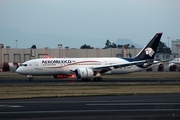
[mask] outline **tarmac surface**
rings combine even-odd
[[[51,119],[64,120],[92,120],[90,119],[97,120],[117,120],[121,119],[126,120],[145,120],[143,119],[154,120],[180,120],[180,94],[162,94],[158,95],[144,95],[138,96],[134,95],[122,96],[109,96],[87,97],[72,97],[46,98],[26,99],[4,100],[0,100],[0,120],[7,119],[27,120],[34,119],[40,120],[44,119],[47,120]]]
[[[94,80],[88,81],[83,81],[79,79],[34,79],[31,83],[28,79],[28,78],[26,79],[0,79],[0,85],[4,85],[5,84],[9,85],[14,84],[46,84],[59,83],[57,84],[66,83],[71,83],[71,82],[75,83],[75,82],[79,83],[96,82],[103,82],[105,83],[108,82],[106,83],[111,82],[164,82],[162,83],[167,82],[180,82],[180,79],[159,79],[161,80],[155,79],[105,79],[102,81],[92,81]]]
[[[28,120],[32,119],[39,120],[57,120],[101,120],[117,120],[121,119],[126,120],[142,120],[146,119],[151,120],[180,120],[180,94],[159,94],[157,95],[136,95],[114,96],[107,96],[85,97],[70,97],[48,98],[21,99],[4,100],[0,100],[0,120],[12,119],[19,120]],[[25,84],[30,84],[28,85],[37,84],[48,84],[57,83],[59,84],[75,82],[79,83],[84,81],[74,79],[74,80],[67,79],[65,80],[54,79],[34,80],[33,82],[29,82],[28,79],[20,79],[22,80],[14,79],[0,79],[0,85]],[[113,79],[106,79],[100,82],[113,82],[179,82],[180,80],[169,80],[171,79],[163,80],[154,80],[148,79],[144,80],[132,79],[121,80]],[[95,81],[85,81],[88,82],[97,82]]]

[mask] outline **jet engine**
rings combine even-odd
[[[180,70],[180,66],[174,63],[171,63],[167,66],[169,67],[169,71],[179,71]]]
[[[92,69],[84,68],[79,68],[75,70],[76,77],[79,79],[89,79],[93,77],[94,73]]]

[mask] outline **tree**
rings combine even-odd
[[[170,48],[166,46],[166,44],[160,41],[157,49],[157,53],[167,53],[171,54],[171,49]]]
[[[105,49],[110,48],[111,48],[111,42],[108,40],[110,39],[108,39],[105,44],[105,48],[104,46]]]
[[[111,48],[117,48],[117,46],[114,42],[111,46]]]
[[[133,45],[131,45],[131,48],[135,48],[135,46]]]
[[[83,45],[79,48],[84,49],[94,49],[94,47],[92,47],[89,45],[83,44],[85,45]]]
[[[131,44],[126,44],[125,43],[124,48],[128,49],[130,45]]]
[[[36,45],[32,45],[31,49],[32,47],[32,49],[36,49]]]
[[[123,45],[118,45],[117,48],[123,48]]]
[[[131,47],[130,46],[130,44],[120,45],[116,45],[115,43],[111,43],[109,39],[108,39],[105,44],[105,45],[104,49],[111,48],[122,48],[120,49],[125,48],[129,48],[130,47],[131,48],[135,48],[134,44],[133,46],[132,44]]]

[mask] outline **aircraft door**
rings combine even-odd
[[[35,73],[38,74],[39,70],[38,72],[39,67],[38,62],[33,62],[31,69],[32,68],[31,70],[33,74],[34,73],[35,75]]]

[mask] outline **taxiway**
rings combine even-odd
[[[155,120],[158,119],[169,120],[171,119],[176,120],[180,120],[180,94],[162,94],[160,95],[144,95],[138,96],[134,95],[126,96],[110,96],[88,97],[68,97],[50,98],[28,99],[4,100],[0,100],[0,119],[16,119],[20,120],[27,119],[25,120],[32,119],[46,119],[77,120],[85,120],[83,119],[89,120],[93,119],[94,120],[101,120],[99,119],[108,120],[112,120],[121,119],[126,120],[139,119],[137,120],[151,119]]]

